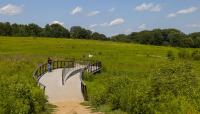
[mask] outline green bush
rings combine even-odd
[[[193,51],[192,55],[192,59],[195,60],[200,60],[200,51],[196,50],[194,51]]]
[[[46,107],[47,99],[44,94],[42,90],[37,86],[36,81],[32,79],[32,70],[29,69],[30,66],[28,61],[24,61],[18,60],[19,61],[11,60],[9,58],[8,62],[6,59],[4,62],[0,62],[0,67],[2,66],[5,68],[0,71],[1,78],[0,76],[0,114],[38,114],[46,111]]]
[[[167,53],[167,58],[170,60],[175,60],[175,56],[173,52],[174,51],[169,50]]]
[[[189,51],[185,50],[180,50],[178,54],[178,57],[181,59],[190,59],[191,57]]]
[[[172,113],[177,113],[179,112],[181,114],[185,113],[195,112],[199,111],[200,107],[200,95],[198,94],[200,91],[199,82],[197,76],[195,76],[192,72],[192,68],[190,64],[180,64],[178,65],[170,65],[165,66],[157,71],[153,76],[151,84],[151,91],[149,91],[149,95],[150,101],[151,101],[155,111],[161,113],[165,112]],[[172,108],[175,107],[177,108]]]
[[[93,95],[90,94],[91,101],[95,106],[99,106],[105,104],[109,104],[112,110],[121,110],[126,112],[130,114],[164,114],[162,113],[169,114],[180,114],[197,113],[200,109],[200,94],[199,96],[200,89],[199,82],[197,76],[192,73],[192,68],[190,64],[186,63],[180,63],[176,65],[170,63],[164,65],[158,69],[147,75],[152,75],[145,80],[133,80],[132,78],[125,76],[110,76],[107,80],[102,83],[100,87],[95,86],[93,89]],[[100,84],[95,83],[98,85]],[[105,77],[100,77],[103,78]]]

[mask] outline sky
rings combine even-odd
[[[131,32],[135,32],[145,30],[151,30],[157,28],[162,28],[160,29],[169,28],[176,28],[186,33],[196,32],[200,31],[200,0],[0,0],[0,22],[7,22],[25,24],[31,23],[35,23],[43,27],[47,24],[57,23],[62,25],[69,29],[70,27],[75,26],[81,26],[88,29],[102,33],[106,34],[108,36],[119,34],[128,34]]]

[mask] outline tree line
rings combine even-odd
[[[192,34],[186,34],[176,29],[162,29],[146,30],[139,32],[133,32],[127,35],[125,34],[119,34],[111,37],[107,37],[106,35],[96,32],[93,32],[79,26],[74,26],[70,28],[70,30],[66,29],[66,28],[59,24],[48,24],[44,27],[43,28],[34,23],[28,24],[11,24],[8,22],[2,23],[4,22],[0,22],[0,36],[29,37],[43,37],[64,38],[72,38],[85,39],[104,40],[108,40],[120,42],[125,42],[136,43],[152,45],[164,46],[183,47],[200,48],[200,32],[190,33]]]
[[[186,34],[180,31],[181,30],[173,29],[156,29],[149,31],[147,30],[139,32],[133,32],[128,35],[122,34],[116,35],[111,37],[111,40],[116,41],[127,42],[131,42],[143,44],[163,46],[183,47],[198,48],[200,47],[200,32],[190,33],[192,34]]]
[[[44,37],[61,38],[70,38],[87,39],[104,40],[109,39],[103,34],[101,34],[97,32],[93,32],[84,28],[83,28],[79,26],[74,26],[69,30],[62,26],[63,25],[57,24],[48,24],[43,28],[38,25],[33,23],[29,24],[15,24],[17,23],[11,24],[8,22],[2,23],[4,22],[0,22],[0,36],[6,36],[23,37]]]

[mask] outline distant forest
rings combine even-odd
[[[4,22],[0,22],[0,36],[4,36],[23,37],[42,37],[63,38],[71,38],[84,39],[105,40],[109,40],[119,42],[139,43],[142,44],[155,45],[162,46],[160,45],[166,46],[181,47],[200,48],[200,32],[190,33],[192,34],[186,34],[176,29],[156,29],[149,31],[150,30],[146,30],[139,32],[133,32],[127,35],[125,34],[119,34],[111,37],[107,37],[106,35],[96,32],[93,32],[79,26],[74,26],[70,28],[70,30],[66,29],[66,28],[59,24],[48,24],[43,28],[38,25],[33,23],[29,24],[11,24],[8,22],[2,23]]]

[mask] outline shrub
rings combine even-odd
[[[90,93],[91,102],[98,106],[104,104],[109,104],[112,108],[112,110],[121,110],[131,114],[177,114],[197,113],[200,109],[200,94],[199,96],[200,89],[199,82],[197,76],[192,73],[192,68],[190,64],[186,63],[180,63],[176,65],[170,63],[164,65],[159,69],[152,72],[150,77],[145,80],[132,80],[132,78],[125,76],[118,77],[114,76],[107,77],[107,80],[97,86],[92,87],[95,94],[91,95]]]
[[[175,60],[175,56],[173,52],[174,51],[169,50],[167,53],[167,58],[170,60]]]
[[[199,93],[200,89],[197,76],[195,76],[192,72],[192,68],[190,64],[184,63],[186,64],[172,65],[168,65],[158,70],[153,76],[151,84],[151,91],[149,91],[149,95],[150,101],[154,108],[153,111],[164,112],[175,113],[181,112],[184,113],[188,113],[198,111],[200,108],[200,97]],[[176,107],[175,109],[172,107]]]
[[[200,51],[196,50],[194,51],[193,51],[192,55],[192,59],[195,60],[200,60]]]
[[[33,66],[29,65],[29,61],[25,61],[19,60],[18,61],[8,59],[10,60],[5,60],[1,62],[0,61],[0,66],[2,66],[5,68],[1,68],[0,75],[1,75],[0,80],[0,114],[39,114],[47,111],[46,102],[47,104],[47,99],[44,94],[42,90],[38,87],[36,83],[29,74],[32,74],[32,67]]]
[[[181,59],[190,59],[190,55],[189,51],[185,50],[181,50],[180,52],[179,50],[178,57]]]

